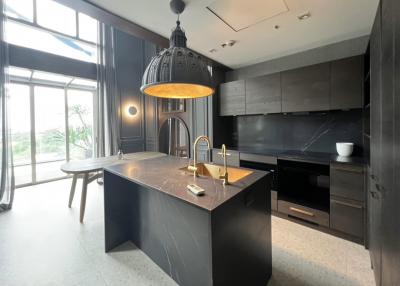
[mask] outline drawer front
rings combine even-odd
[[[332,164],[330,168],[330,191],[331,195],[338,196],[343,198],[361,201],[365,201],[364,182],[364,176],[363,167],[361,166],[334,164]]]
[[[330,227],[341,232],[352,235],[359,238],[363,238],[364,234],[364,217],[363,219],[364,209],[362,203],[342,199],[338,198],[331,197],[330,208]]]
[[[263,163],[268,164],[276,165],[277,163],[277,157],[271,156],[260,155],[254,154],[244,153],[240,153],[240,160]]]
[[[240,152],[227,150],[227,154],[229,154],[229,156],[227,156],[227,165],[230,166],[238,167],[240,166],[240,162],[239,153]],[[212,152],[212,159],[215,164],[222,165],[224,164],[224,161],[222,156],[223,155],[217,154],[221,152],[221,149],[213,149]]]
[[[278,211],[278,207],[277,192],[275,191],[271,191],[271,209],[274,211]]]
[[[297,218],[324,226],[329,227],[329,213],[296,204],[282,200],[278,200],[278,211]]]

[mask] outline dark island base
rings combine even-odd
[[[105,248],[106,252],[127,241],[131,241],[145,253],[180,285],[200,286],[215,285],[244,285],[265,286],[269,280],[272,270],[271,247],[271,221],[269,188],[270,184],[270,176],[265,176],[254,184],[211,212],[188,203],[153,189],[145,187],[109,172],[105,171],[104,176],[105,234]]]

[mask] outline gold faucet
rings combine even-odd
[[[204,140],[207,142],[207,147],[209,151],[211,146],[210,141],[208,137],[203,135],[198,137],[197,138],[194,143],[193,151],[194,153],[193,158],[193,166],[189,166],[188,169],[194,173],[194,177],[197,177],[198,173],[196,172],[198,171],[197,164],[197,146],[199,142],[199,141]]]
[[[223,185],[225,185],[229,184],[228,178],[227,163],[227,156],[229,156],[231,155],[226,152],[226,147],[224,143],[222,146],[222,152],[217,153],[222,156],[224,164],[224,174],[219,176],[219,178],[223,180]]]

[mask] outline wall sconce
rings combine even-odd
[[[133,117],[136,115],[137,115],[138,111],[136,107],[132,105],[131,105],[127,107],[126,112],[128,116]]]

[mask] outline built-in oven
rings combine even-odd
[[[278,182],[277,169],[277,165],[272,163],[256,162],[257,161],[242,160],[241,158],[240,162],[240,166],[242,167],[259,170],[266,171],[270,172],[272,180],[271,185],[271,208],[273,211],[277,211],[278,205],[278,200],[277,202],[278,196],[277,192]]]
[[[329,171],[330,173],[329,164],[323,164],[289,160],[278,160],[277,182],[278,194],[278,211],[284,213],[290,217],[296,218],[320,225],[329,226],[330,193],[329,188],[330,182]]]

